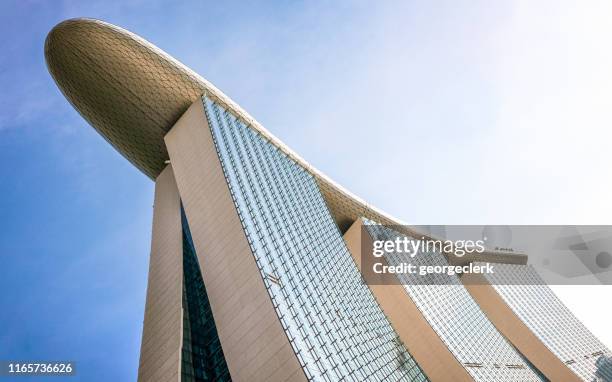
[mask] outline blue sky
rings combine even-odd
[[[46,71],[43,54],[44,37],[55,24],[67,18],[84,16],[103,19],[140,34],[214,83],[311,163],[360,196],[411,224],[611,224],[609,153],[612,91],[611,11],[607,2],[591,2],[587,8],[567,1],[550,3],[470,1],[384,3],[375,8],[372,2],[168,2],[158,1],[94,2],[3,1],[0,8],[0,214],[0,359],[70,359],[78,362],[79,377],[70,379],[87,381],[134,380],[136,376],[146,283],[153,185],[97,135],[65,100]],[[597,319],[597,301],[609,297],[609,288],[578,292],[574,289],[559,292],[585,323],[610,346],[612,336]]]

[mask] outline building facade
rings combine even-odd
[[[546,288],[535,290],[492,287],[483,291],[464,285],[459,278],[447,280],[448,285],[417,286],[404,279],[402,285],[378,286],[364,284],[353,244],[357,225],[370,224],[372,235],[412,235],[412,231],[389,233],[376,227],[402,223],[351,194],[300,158],[213,85],[145,40],[125,30],[99,20],[75,19],[58,24],[50,33],[44,46],[48,67],[59,88],[81,115],[121,154],[155,182],[154,211],[148,283],[138,378],[142,381],[472,381],[594,380],[607,373],[610,354],[565,308],[562,321],[557,314],[564,308]],[[526,259],[506,254],[493,254],[497,262],[508,262],[508,271],[530,273],[524,265]],[[501,306],[515,318],[511,325],[522,325],[522,337],[509,330],[505,319],[494,314]],[[547,301],[548,315],[533,320],[530,308],[541,298]],[[565,326],[576,329],[559,343]],[[582,361],[586,353],[593,362]]]

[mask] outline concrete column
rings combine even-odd
[[[181,354],[183,332],[182,305],[182,229],[180,211],[180,200],[174,177],[172,168],[168,165],[160,174],[156,180],[151,249],[146,302],[138,377],[138,381],[173,381],[180,382]]]

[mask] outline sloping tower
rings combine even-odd
[[[50,73],[69,102],[116,150],[156,183],[150,264],[139,371],[139,381],[341,381],[468,381],[472,380],[541,381],[558,374],[529,360],[517,340],[508,335],[498,319],[489,315],[462,285],[457,285],[470,310],[456,313],[476,315],[479,325],[459,325],[469,347],[450,339],[445,329],[453,326],[423,312],[433,300],[441,313],[451,301],[435,288],[424,291],[372,288],[362,282],[361,273],[343,236],[352,225],[365,219],[382,224],[402,224],[398,220],[365,203],[318,171],[267,131],[257,121],[213,85],[147,41],[117,26],[93,19],[71,19],[58,24],[48,35],[44,51]],[[480,261],[525,265],[527,256],[495,253]],[[559,362],[560,373],[575,381],[588,376]],[[543,339],[541,345],[559,357],[564,355]],[[524,324],[531,331],[551,321]],[[486,358],[476,347],[488,345]],[[610,351],[602,347],[600,356],[610,356]],[[513,309],[515,302],[509,296],[505,301]],[[415,234],[408,227],[401,234]],[[424,330],[409,329],[411,324]],[[515,308],[518,319],[524,318]]]

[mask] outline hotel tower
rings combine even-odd
[[[58,24],[49,34],[44,47],[49,72],[66,98],[104,139],[155,183],[151,247],[138,381],[546,381],[612,381],[611,351],[589,332],[558,299],[528,264],[526,255],[490,251],[465,261],[497,263],[495,277],[511,276],[525,281],[524,285],[508,285],[487,275],[481,283],[467,283],[461,276],[446,276],[438,285],[419,285],[406,277],[391,285],[364,284],[359,259],[362,241],[415,235],[411,229],[393,230],[386,227],[402,223],[360,199],[321,173],[269,132],[237,104],[208,81],[139,36],[111,24],[91,19],[71,19]],[[435,253],[428,261],[440,265],[449,264],[449,257]],[[391,254],[386,260],[392,264],[397,259]]]

